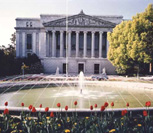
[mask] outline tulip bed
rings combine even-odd
[[[21,133],[19,132],[28,133],[62,133],[66,132],[77,133],[128,133],[153,133],[153,115],[151,115],[152,111],[148,108],[151,106],[151,102],[150,101],[146,102],[146,109],[142,111],[140,111],[136,113],[133,112],[128,109],[129,105],[129,103],[127,103],[127,109],[123,110],[120,112],[113,111],[114,102],[111,103],[112,111],[107,111],[108,102],[104,102],[106,103],[98,110],[100,111],[95,111],[94,108],[97,108],[97,104],[93,105],[95,106],[90,106],[90,112],[85,116],[83,116],[77,111],[76,107],[74,112],[68,112],[68,106],[65,106],[65,111],[61,113],[61,107],[60,103],[57,103],[57,107],[59,108],[59,112],[52,112],[49,111],[49,107],[46,107],[42,113],[41,107],[42,109],[42,104],[40,104],[40,111],[36,110],[36,108],[31,105],[29,105],[29,112],[22,111],[20,112],[20,116],[14,116],[9,114],[9,110],[7,108],[8,102],[4,103],[6,107],[0,118],[0,132],[3,133],[16,133],[14,132]],[[77,101],[74,102],[75,108],[77,105]],[[24,103],[21,103],[21,106],[24,107]]]

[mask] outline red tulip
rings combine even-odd
[[[97,108],[97,104],[96,103],[94,107]]]
[[[148,115],[147,111],[144,110],[143,112],[143,116],[147,116]]]
[[[121,115],[124,116],[125,114],[124,110],[122,110]]]
[[[77,101],[75,101],[74,103],[75,107],[77,105]]]
[[[42,108],[42,104],[41,103],[39,107]]]
[[[49,107],[46,107],[45,110],[45,112],[48,112],[49,111]]]
[[[126,113],[127,115],[127,110],[122,110],[121,114],[123,117]]]
[[[34,106],[32,109],[33,114],[35,111],[36,113],[36,110]]]
[[[24,107],[24,103],[21,103],[21,106]]]
[[[67,111],[68,110],[68,106],[65,106],[65,110]]]
[[[111,104],[112,108],[114,106],[114,102],[112,102]]]
[[[29,105],[29,110],[31,110],[33,106],[31,105]]]
[[[5,109],[4,112],[4,114],[9,114],[9,110],[7,109]]]
[[[8,102],[5,102],[5,106],[8,106]]]
[[[101,111],[104,111],[105,110],[105,106],[101,106]]]
[[[57,103],[57,107],[60,107],[61,106],[60,103]]]
[[[54,113],[52,111],[50,114],[50,117],[54,118],[52,117],[54,117]]]
[[[126,106],[129,107],[129,103],[127,103]]]
[[[108,105],[108,103],[106,101],[104,105],[106,108]]]
[[[151,102],[149,101],[147,101],[145,105],[147,106],[145,107],[150,107],[151,106]]]
[[[91,104],[90,109],[91,110],[93,110],[93,106]]]

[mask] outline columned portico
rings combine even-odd
[[[105,55],[104,57],[103,52],[104,51],[105,51],[104,54],[107,54],[107,51],[109,47],[109,43],[107,39],[107,34],[105,31],[105,36],[103,36],[104,31],[83,31],[83,55],[80,55],[79,40],[79,36],[81,31],[74,31],[73,33],[75,36],[75,42],[73,38],[73,43],[72,40],[72,31],[56,30],[58,31],[52,30],[48,30],[50,31],[46,31],[46,57],[57,57],[55,58],[62,57],[66,57],[64,54],[64,50],[66,53],[66,49],[64,47],[64,39],[65,41],[67,36],[67,41],[68,45],[67,49],[67,57],[74,57],[78,58],[82,57],[89,58],[104,58],[108,57]],[[99,48],[98,51],[95,47],[95,41],[96,43],[95,37],[98,35],[99,40],[98,41]],[[91,45],[90,54],[87,47],[88,43],[88,39],[91,40]],[[57,42],[55,41],[58,41],[59,38],[59,56],[57,52],[58,50]],[[87,38],[87,33],[90,33],[91,35],[91,37],[89,38]],[[72,43],[75,44],[75,49],[74,48],[72,49]],[[64,32],[68,34],[64,37]],[[24,32],[23,35],[23,41],[25,40],[24,37]],[[73,54],[75,53],[75,55],[73,55],[72,54],[72,50],[73,52]],[[58,33],[60,37],[57,37]],[[25,49],[24,47],[23,45],[23,49]],[[95,54],[95,52],[99,52]],[[105,40],[106,40],[106,42],[104,41]],[[105,49],[102,48],[104,47]],[[88,55],[87,53],[88,50]],[[34,40],[33,42],[35,42]],[[75,51],[74,53],[74,49]],[[23,53],[24,55],[24,52]],[[104,40],[103,39],[104,38]]]

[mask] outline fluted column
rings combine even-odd
[[[32,49],[33,53],[36,53],[36,32],[33,32],[32,37],[32,42],[33,40],[32,45]]]
[[[56,43],[55,40],[56,42],[55,37],[55,31],[52,31],[52,57],[55,57],[56,55]]]
[[[63,57],[64,44],[63,41],[63,31],[60,31],[60,57]]]
[[[49,34],[50,33],[46,32],[46,56],[49,57]]]
[[[91,57],[94,57],[95,55],[95,32],[92,32],[92,38],[91,51]]]
[[[52,54],[52,39],[51,32],[49,32],[49,57],[53,56],[52,55],[51,52]]]
[[[25,44],[26,46],[25,41],[25,32],[23,32],[22,35],[22,57],[25,57],[26,55],[26,47]]]
[[[106,49],[106,59],[107,57],[109,46],[109,42],[107,38],[107,35],[106,37],[107,42],[106,46],[107,44]]]
[[[19,41],[20,37],[19,39],[19,34],[20,33],[16,32],[16,57],[18,58],[20,56],[19,53],[20,49],[19,51]]]
[[[84,55],[83,53],[84,57],[86,57],[87,53],[87,31],[84,31]]]
[[[100,31],[99,34],[99,58],[103,57],[102,56],[102,41],[103,37],[102,39],[103,32]]]
[[[69,31],[68,34],[68,57],[71,57],[71,31]]]
[[[79,53],[79,31],[76,31],[76,57],[78,57]]]

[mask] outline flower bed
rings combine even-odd
[[[90,109],[90,115],[86,116],[79,115],[77,111],[77,101],[75,101],[74,104],[75,108],[75,112],[67,112],[68,110],[68,106],[65,106],[65,112],[60,112],[61,110],[61,104],[57,102],[57,107],[59,108],[59,112],[49,112],[49,107],[46,107],[43,114],[40,110],[36,110],[36,108],[31,105],[29,105],[29,112],[20,111],[20,116],[15,116],[9,115],[9,111],[7,108],[8,102],[5,103],[5,107],[6,107],[0,118],[0,130],[2,133],[9,132],[13,133],[16,132],[35,133],[39,132],[46,133],[62,133],[66,132],[81,133],[114,133],[112,132],[119,133],[152,133],[153,131],[153,117],[151,114],[152,112],[148,109],[151,105],[150,101],[146,102],[146,110],[140,112],[136,114],[132,111],[128,110],[129,104],[128,102],[127,105],[127,109],[121,111],[119,116],[116,112],[113,111],[114,104],[113,102],[111,103],[112,111],[110,112],[106,111],[108,105],[107,101],[100,109],[99,112],[98,112],[93,109],[97,108],[97,104],[96,103],[93,107],[91,104]],[[24,109],[24,103],[21,103],[21,105]],[[40,104],[40,109],[42,108],[42,104]]]

